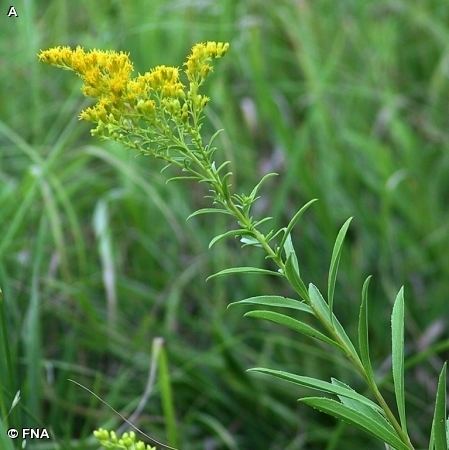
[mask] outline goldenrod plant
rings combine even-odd
[[[232,188],[230,181],[229,161],[217,162],[215,140],[220,130],[206,140],[203,131],[204,109],[210,98],[202,94],[202,85],[213,69],[213,59],[224,57],[230,46],[226,43],[208,42],[195,44],[182,69],[175,67],[159,66],[141,75],[133,77],[133,66],[127,53],[98,50],[86,51],[81,48],[58,47],[43,51],[38,55],[41,61],[75,72],[83,81],[82,93],[97,100],[95,104],[81,112],[80,118],[94,123],[92,133],[103,139],[116,141],[142,154],[152,156],[167,162],[165,168],[173,167],[180,170],[171,180],[197,181],[208,187],[208,197],[213,207],[198,210],[189,216],[216,213],[230,216],[236,221],[236,227],[214,237],[210,242],[209,248],[228,237],[239,238],[243,247],[254,247],[265,254],[269,267],[230,267],[212,275],[208,279],[239,273],[278,277],[290,285],[297,298],[288,298],[278,295],[263,295],[238,301],[231,305],[259,307],[246,313],[246,317],[264,319],[286,327],[342,354],[367,386],[369,396],[356,391],[342,380],[333,378],[329,381],[268,368],[254,368],[249,371],[270,375],[328,395],[302,398],[301,403],[352,424],[385,443],[388,448],[403,450],[415,449],[407,425],[404,372],[404,288],[400,289],[393,306],[391,318],[392,340],[392,376],[397,407],[390,406],[380,390],[370,359],[368,333],[368,289],[370,281],[369,276],[363,285],[358,323],[358,342],[353,342],[333,311],[335,286],[343,244],[351,219],[344,223],[337,235],[329,267],[327,291],[324,295],[314,284],[308,283],[302,278],[299,261],[292,240],[293,229],[302,216],[315,200],[310,201],[299,209],[286,226],[278,229],[269,228],[271,217],[255,218],[252,208],[265,181],[276,174],[270,172],[257,183],[249,194],[238,194]],[[429,450],[448,450],[446,400],[446,364],[439,377],[433,421],[429,441]],[[115,435],[100,430],[96,435],[106,448],[129,448],[125,447],[107,447],[106,442],[115,440]]]

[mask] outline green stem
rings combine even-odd
[[[202,158],[202,162],[189,148],[188,150],[195,162],[201,167],[205,174],[205,178],[211,181],[212,186],[214,190],[222,200],[223,205],[229,210],[243,228],[248,230],[260,244],[269,257],[273,260],[282,272],[285,273],[285,264],[280,253],[275,251],[267,241],[266,236],[254,226],[250,217],[237,207],[231,196],[226,194],[223,190],[223,180],[217,172],[211,170],[211,162],[199,136],[195,136],[194,141]],[[369,388],[388,419],[400,438],[410,450],[415,450],[408,435],[402,428],[380,391],[376,383],[368,374],[360,360],[341,338],[333,325],[314,308],[313,304],[307,298],[309,306],[313,309],[315,317],[327,331],[332,338],[339,344],[347,358],[366,382]]]
[[[314,311],[314,315],[327,330],[332,338],[342,347],[345,354],[357,371],[365,381],[368,387],[385,413],[386,416],[402,441],[412,450],[414,450],[414,448],[407,433],[402,428],[380,391],[375,381],[365,369],[358,356],[354,357],[353,353],[335,330],[335,328],[314,309],[313,305],[309,304]]]

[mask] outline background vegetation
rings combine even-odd
[[[349,381],[347,366],[324,347],[270,324],[241,318],[242,310],[226,309],[231,300],[268,293],[292,294],[271,279],[236,277],[205,282],[206,276],[227,266],[248,264],[261,256],[252,250],[242,251],[231,241],[207,250],[209,239],[229,225],[219,216],[199,216],[186,223],[189,212],[207,204],[200,186],[165,182],[160,165],[121,148],[90,138],[87,124],[76,121],[82,100],[79,80],[36,62],[37,50],[61,44],[129,51],[139,72],[161,63],[180,65],[193,43],[209,39],[230,41],[231,50],[209,81],[208,130],[225,129],[219,141],[223,157],[232,160],[238,190],[245,191],[268,170],[282,175],[270,181],[258,205],[259,213],[274,216],[279,224],[285,223],[298,207],[313,197],[321,199],[295,231],[295,243],[305,269],[304,278],[324,288],[331,250],[338,228],[348,216],[355,216],[342,258],[334,308],[346,325],[355,327],[362,282],[369,273],[374,275],[370,305],[372,350],[386,394],[391,397],[389,319],[393,298],[403,283],[406,291],[407,389],[411,436],[423,446],[430,427],[437,374],[448,355],[449,206],[449,3],[442,0],[413,1],[237,0],[30,1],[14,1],[20,18],[0,17],[0,284],[4,294],[0,304],[0,427],[45,426],[53,432],[52,444],[41,441],[30,448],[95,449],[90,432],[99,426],[119,427],[120,418],[68,378],[87,386],[125,415],[129,415],[142,397],[147,382],[153,338],[164,337],[170,371],[179,447],[185,449],[334,449],[383,448],[357,431],[296,403],[300,388],[244,372],[255,364],[324,378],[335,376]],[[163,409],[159,381],[137,425],[162,441],[173,440],[169,408]],[[5,418],[18,390],[22,397],[9,417]]]

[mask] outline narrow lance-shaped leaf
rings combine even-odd
[[[276,272],[269,270],[252,267],[245,266],[243,267],[237,267],[225,269],[218,272],[209,276],[206,281],[208,281],[213,278],[222,276],[230,274],[242,273],[251,274],[268,275],[277,276],[283,276],[278,272]]]
[[[299,295],[303,300],[308,301],[308,294],[307,289],[305,285],[298,272],[296,271],[294,261],[291,254],[287,260],[285,264],[285,275],[288,280],[294,289]]]
[[[228,308],[232,306],[239,305],[246,305],[250,304],[253,305],[270,306],[284,308],[293,309],[305,312],[309,314],[313,314],[312,308],[303,302],[286,297],[270,295],[265,296],[257,296],[248,298],[229,304]]]
[[[323,297],[317,287],[310,282],[308,294],[311,304],[315,311],[320,317],[322,321],[323,320],[327,322],[331,325],[335,332],[344,343],[347,349],[351,354],[354,359],[359,359],[358,355],[352,342],[343,327],[333,313],[330,313],[329,306],[325,301]]]
[[[446,422],[446,434],[447,446],[449,450],[449,419],[447,419]]]
[[[255,238],[250,236],[248,237],[243,236],[243,237],[240,238],[240,242],[242,243],[242,248],[247,246],[262,247],[262,246],[259,241]]]
[[[298,274],[300,276],[298,260],[297,257],[293,244],[290,234],[288,234],[286,239],[284,243],[284,251],[286,255],[287,260],[291,260],[292,265],[294,269]]]
[[[408,446],[402,442],[398,436],[389,429],[384,427],[383,424],[378,421],[373,419],[348,406],[331,399],[318,397],[302,398],[300,401],[307,405],[327,414],[331,415],[339,419],[350,423],[390,445],[397,450],[410,450]]]
[[[368,289],[371,278],[371,276],[368,276],[363,285],[362,292],[362,299],[360,308],[358,330],[359,345],[359,349],[361,361],[364,367],[366,372],[371,380],[375,379],[374,378],[372,367],[370,359],[369,348],[368,319]]]
[[[290,221],[286,228],[282,239],[279,245],[279,249],[283,249],[285,241],[290,234],[293,228],[298,221],[307,209],[314,203],[319,199],[312,199],[300,208],[295,214]]]
[[[447,364],[445,363],[440,374],[438,384],[435,406],[434,416],[432,424],[431,437],[431,441],[429,446],[429,450],[445,450],[449,449],[446,422],[446,370]]]
[[[320,340],[329,344],[340,348],[339,344],[334,341],[327,336],[322,333],[311,326],[305,323],[282,314],[270,311],[262,310],[248,312],[243,316],[247,317],[251,317],[263,319],[268,320],[273,322],[287,327],[297,332],[305,335],[312,338]]]
[[[200,215],[209,214],[213,214],[218,213],[230,215],[231,213],[228,211],[223,209],[213,208],[204,208],[196,211],[191,214],[187,217],[187,221],[196,216]]]
[[[206,146],[206,150],[210,150],[212,146],[212,145],[215,140],[219,135],[220,134],[225,130],[223,129],[218,129],[211,137],[207,145]]]
[[[404,289],[402,287],[397,295],[393,308],[391,319],[392,333],[392,370],[395,393],[398,410],[402,429],[407,434],[405,406],[404,370]]]
[[[177,181],[197,181],[200,179],[196,176],[177,176],[169,178],[168,178],[165,183],[166,184]]]
[[[248,232],[248,231],[243,229],[239,229],[237,230],[231,230],[224,233],[216,236],[210,241],[209,245],[209,249],[219,241],[228,237],[232,237],[241,236],[249,233]]]
[[[372,402],[374,406],[370,405],[367,405],[366,401],[362,401],[353,397],[338,394],[339,399],[341,403],[351,408],[368,417],[370,417],[381,425],[385,428],[391,431],[392,433],[397,434],[394,428],[391,424],[385,417],[385,413],[379,406]],[[348,389],[354,391],[349,386],[342,382],[333,378],[332,379],[332,384],[347,388]]]
[[[257,372],[273,376],[301,386],[320,391],[337,395],[357,401],[372,409],[380,414],[383,410],[372,401],[340,382],[340,384],[335,380],[331,383],[319,379],[298,375],[283,371],[264,368],[252,368],[247,371],[250,372]]]
[[[266,180],[274,176],[278,176],[278,174],[274,172],[270,172],[270,173],[265,174],[258,183],[253,189],[249,197],[254,200],[260,188]]]
[[[349,226],[352,220],[352,216],[344,223],[339,232],[336,239],[333,250],[331,260],[329,272],[328,283],[328,302],[331,313],[331,320],[332,322],[333,301],[338,268],[341,256],[342,248],[343,243]]]

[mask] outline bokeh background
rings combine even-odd
[[[208,206],[201,185],[168,183],[156,162],[90,136],[88,124],[77,121],[79,111],[85,105],[76,76],[38,63],[37,51],[57,44],[129,51],[140,73],[157,64],[181,65],[194,42],[209,40],[230,41],[231,51],[218,64],[205,89],[213,100],[207,110],[206,135],[221,127],[219,159],[231,159],[237,191],[247,192],[265,172],[276,171],[281,175],[269,181],[256,208],[259,216],[272,215],[277,225],[286,224],[297,208],[315,196],[320,200],[296,228],[293,236],[305,280],[325,288],[333,240],[346,217],[354,216],[342,258],[334,308],[355,338],[361,287],[366,275],[374,274],[370,302],[370,328],[373,359],[386,396],[392,400],[389,353],[391,349],[389,320],[392,302],[401,285],[405,285],[407,307],[406,342],[409,429],[416,442],[424,448],[430,426],[437,373],[448,356],[449,204],[449,2],[441,0],[339,0],[227,0],[13,1],[20,18],[7,18],[4,3],[0,20],[0,282],[3,294],[0,304],[0,434],[8,427],[46,426],[53,434],[51,442],[32,443],[29,449],[96,449],[90,433],[97,427],[119,428],[122,420],[96,398],[67,379],[84,384],[124,415],[132,414],[147,385],[153,339],[163,337],[168,361],[173,408],[165,408],[160,377],[136,425],[164,442],[175,441],[181,450],[257,449],[268,450],[384,448],[381,444],[296,402],[307,390],[245,372],[248,367],[265,366],[328,379],[333,375],[364,391],[363,383],[352,376],[344,360],[318,344],[270,324],[242,318],[243,310],[226,306],[234,300],[267,293],[292,294],[286,286],[269,279],[248,276],[204,281],[209,274],[231,265],[268,264],[256,250],[240,249],[236,242],[221,243],[208,252],[208,240],[232,224],[214,215],[185,219],[196,208]],[[8,416],[12,402],[20,390],[20,400]],[[176,417],[176,428],[170,427],[172,411]]]

